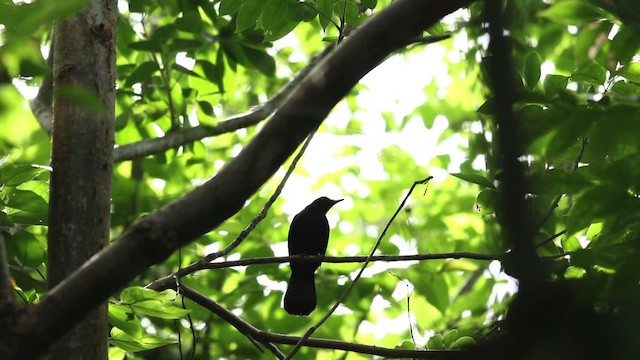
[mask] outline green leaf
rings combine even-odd
[[[238,33],[253,27],[255,26],[258,19],[262,13],[264,9],[266,4],[263,0],[245,0],[241,7],[240,7],[236,21],[236,33]]]
[[[377,4],[377,0],[362,0],[361,2],[363,6],[367,7],[369,9],[373,9],[375,8]]]
[[[565,270],[564,277],[566,279],[579,279],[583,277],[586,271],[582,268],[574,266],[570,266]],[[591,266],[590,262],[589,264],[585,264],[589,269]]]
[[[429,339],[427,343],[427,349],[432,350],[443,350],[446,348],[445,347],[442,335],[438,334],[436,334],[430,338]]]
[[[32,191],[22,190],[14,189],[16,190],[11,191],[6,206],[14,209],[21,210],[25,212],[36,214],[46,214],[48,211],[48,203],[44,198],[37,194]]]
[[[469,260],[465,259],[451,259],[446,262],[443,266],[441,270],[443,272],[449,272],[470,271],[475,271],[479,269],[479,266],[475,263]]]
[[[141,83],[151,78],[154,73],[160,69],[157,63],[152,61],[148,61],[142,63],[136,67],[132,73],[128,76],[124,86],[130,87],[137,83]]]
[[[603,67],[593,61],[582,66],[575,70],[571,76],[571,81],[581,81],[590,83],[594,85],[603,85],[606,79],[606,71]]]
[[[219,72],[217,67],[212,63],[206,60],[198,59],[193,69],[204,75],[205,78],[213,83],[217,83],[222,80],[221,75]]]
[[[230,15],[238,11],[243,4],[245,0],[221,0],[219,10],[219,15]]]
[[[205,45],[204,41],[190,39],[178,38],[173,38],[169,45],[169,50],[174,53],[177,52],[193,50],[197,49]]]
[[[176,37],[177,31],[175,24],[169,24],[158,27],[153,33],[150,39],[161,44],[171,40]]]
[[[197,33],[201,30],[203,22],[198,12],[196,11],[188,11],[183,13],[181,17],[176,20],[175,24],[177,29],[187,32],[193,33]]]
[[[491,188],[486,188],[479,192],[476,198],[476,211],[481,215],[488,215],[494,213],[499,199],[498,193],[495,189]]]
[[[449,331],[445,334],[443,338],[443,342],[445,346],[445,348],[450,349],[454,342],[459,339],[460,335],[458,331],[459,330],[454,329]]]
[[[142,13],[146,10],[144,6],[146,2],[143,0],[129,0],[128,3],[130,12]]]
[[[462,180],[472,183],[477,184],[484,187],[489,188],[496,189],[492,182],[487,178],[481,175],[472,173],[453,173],[449,175],[451,175]]]
[[[555,131],[545,150],[546,156],[555,157],[561,155],[570,148],[579,144],[580,138],[586,135],[599,116],[597,109],[591,109],[584,107],[576,107],[568,117],[562,119],[556,126]]]
[[[287,14],[289,0],[268,0],[265,7],[261,17],[262,21],[262,25],[265,30],[269,30],[275,25],[285,20],[283,14]]]
[[[334,12],[341,15],[345,20],[347,24],[353,25],[357,25],[361,22],[360,15],[358,8],[355,2],[351,0],[338,0],[335,4]],[[347,2],[345,7],[345,1]]]
[[[187,75],[195,77],[202,77],[201,75],[179,64],[174,63],[171,68],[180,72]]]
[[[570,262],[573,266],[585,269],[589,269],[594,265],[595,259],[592,249],[581,249],[573,252],[570,258]]]
[[[551,96],[555,95],[562,90],[566,89],[568,82],[568,77],[559,75],[555,75],[551,74],[546,76],[543,85],[546,96]]]
[[[438,22],[430,27],[426,30],[430,35],[435,36],[439,36],[444,35],[447,31],[447,30],[444,25],[440,22]]]
[[[624,96],[635,96],[640,94],[640,85],[634,83],[630,83],[623,81],[616,81],[611,88],[611,91],[617,94]]]
[[[566,252],[571,252],[583,249],[578,240],[575,236],[571,235],[572,236],[564,236],[561,241],[562,249]]]
[[[275,61],[271,56],[264,51],[258,50],[248,47],[244,47],[244,51],[251,64],[263,74],[269,77],[274,77],[276,68]]]
[[[136,42],[128,44],[128,48],[132,49],[140,51],[157,52],[159,53],[162,52],[162,47],[160,42],[149,40],[144,40]]]
[[[205,114],[209,116],[214,116],[214,111],[213,107],[209,102],[205,101],[198,101],[198,105],[201,111]]]
[[[610,49],[613,61],[618,61],[623,65],[627,64],[638,51],[640,47],[640,39],[637,35],[640,31],[640,24],[634,25],[625,25],[621,26],[618,32],[612,40],[611,42]],[[636,0],[634,2],[638,3]]]
[[[539,56],[536,52],[532,52],[525,58],[524,69],[524,77],[525,83],[530,90],[533,90],[536,86],[540,78],[541,72],[541,65]]]
[[[395,346],[395,349],[405,349],[414,350],[416,349],[416,345],[411,341],[405,340],[399,345]]]
[[[132,309],[128,306],[117,304],[109,303],[108,312],[109,322],[129,335],[134,338],[139,339],[143,336],[144,331],[140,323],[140,319],[136,317]]]
[[[48,171],[37,165],[19,165],[12,165],[0,166],[0,183],[4,186],[17,186],[23,183],[36,178],[45,178],[42,180],[48,180]]]
[[[640,83],[640,62],[634,62],[627,65],[626,65],[620,69],[620,74],[629,80],[638,83]]]
[[[147,334],[145,334],[139,339],[134,338],[121,330],[115,327],[111,329],[110,335],[110,343],[113,345],[130,352],[135,352],[154,349],[160,347],[177,343],[176,341],[168,340]]]
[[[290,33],[299,23],[295,21],[290,21],[286,20],[278,23],[274,26],[269,29],[266,34],[265,41],[274,41],[279,39]]]
[[[178,319],[184,317],[192,311],[190,310],[181,308],[174,304],[165,300],[143,300],[130,304],[131,308],[142,314],[163,319]]]
[[[393,112],[387,111],[383,111],[381,114],[385,124],[385,132],[389,132],[393,130],[395,127],[395,115]]]
[[[334,3],[334,0],[317,0],[316,3],[318,9],[318,13],[319,21],[323,29],[326,29],[331,23],[331,19],[333,14],[332,11]]]
[[[108,350],[108,360],[125,360],[127,355],[127,354],[126,350],[114,346],[110,346]]]
[[[461,336],[461,337],[454,341],[449,348],[452,349],[458,349],[470,347],[476,345],[476,343],[474,339],[468,336]]]
[[[45,260],[45,254],[46,246],[44,238],[39,239],[29,231],[25,231],[23,230],[14,235],[7,240],[7,244],[8,252],[11,258],[15,256],[20,260],[20,262],[26,266],[35,267],[41,266]]]
[[[40,1],[14,3],[6,1],[0,3],[0,24],[3,24],[3,31],[6,31],[8,35],[15,36],[34,35],[38,28],[41,28],[45,24],[50,25],[52,21],[66,17],[78,12],[86,7],[87,0],[69,0],[67,1],[58,1],[54,2]]]
[[[160,292],[137,286],[124,289],[120,295],[122,303],[129,306],[137,312],[150,316],[166,319],[175,319],[183,317],[191,311],[175,305],[175,292],[171,290],[167,290]]]
[[[585,1],[579,0],[568,0],[556,2],[548,8],[538,13],[538,15],[558,23],[568,25],[579,25],[594,22],[604,17],[597,8]]]
[[[163,301],[170,298],[171,296],[175,297],[175,292],[171,291],[172,292],[166,291],[160,292],[138,286],[133,286],[124,289],[120,295],[120,299],[125,303],[129,303],[129,304],[144,300],[159,300]]]
[[[289,19],[298,22],[306,22],[310,21],[315,18],[318,14],[316,9],[312,6],[306,3],[296,2],[289,6],[289,11],[288,13]]]
[[[441,274],[425,274],[419,282],[413,282],[417,292],[423,295],[427,301],[442,313],[443,315],[449,305],[449,290],[446,282]]]

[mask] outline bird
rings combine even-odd
[[[329,234],[329,226],[326,216],[328,210],[343,199],[333,200],[323,196],[315,200],[294,217],[289,228],[288,239],[288,247],[289,255],[324,255],[327,249]],[[316,308],[316,295],[314,274],[322,262],[313,262],[290,262],[291,274],[288,286],[284,298],[284,309],[291,315],[307,316]]]

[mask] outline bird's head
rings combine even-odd
[[[343,200],[344,199],[333,200],[323,196],[313,201],[309,206],[315,208],[324,212],[325,213],[333,206],[337,203]]]

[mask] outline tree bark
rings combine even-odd
[[[115,47],[117,4],[115,0],[92,0],[83,12],[57,23],[54,30],[55,41],[53,70],[54,92],[54,118],[48,244],[48,286],[52,289],[107,244],[110,230],[110,208],[112,165],[112,151],[114,143],[115,65]],[[103,301],[53,347],[49,354],[49,359],[107,359],[108,335],[107,306]]]

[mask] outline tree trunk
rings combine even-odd
[[[59,283],[108,243],[110,229],[110,205],[112,166],[112,151],[114,143],[115,61],[115,43],[117,11],[117,3],[113,0],[91,0],[83,12],[56,24],[54,31],[53,66],[54,88],[54,122],[48,244],[48,284],[50,289]],[[85,319],[54,346],[49,355],[49,359],[107,359],[108,335],[107,306],[103,304],[89,314]]]

